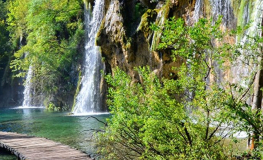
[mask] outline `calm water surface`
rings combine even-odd
[[[42,108],[34,108],[22,109],[16,108],[18,109],[0,109],[0,131],[13,132],[21,133],[35,136],[40,137],[44,137],[70,146],[81,150],[93,156],[95,152],[94,145],[92,141],[93,133],[90,129],[100,129],[104,125],[93,118],[88,118],[91,116],[71,116],[67,113],[55,112],[49,112]],[[105,121],[110,115],[106,114],[107,115],[95,115],[93,116],[99,119]],[[5,156],[0,154],[0,159]]]

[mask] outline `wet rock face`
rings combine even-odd
[[[116,0],[112,0],[109,6],[106,14],[103,20],[100,30],[97,35],[97,45],[101,46],[103,58],[104,56],[107,64],[108,63],[107,67],[109,67],[113,68],[117,66],[121,67],[124,70],[128,71],[130,67],[130,63],[134,58],[133,54],[130,49],[131,46],[127,38],[125,29],[123,16],[121,13],[121,8],[122,6],[120,1]]]
[[[186,23],[190,25],[194,23],[193,17],[196,0],[181,0],[153,1],[143,0],[139,1],[131,0],[106,0],[106,15],[105,15],[96,40],[97,45],[101,47],[103,57],[106,64],[106,69],[108,73],[117,66],[128,73],[132,78],[138,79],[138,76],[134,70],[135,67],[148,65],[155,74],[168,78],[175,79],[177,78],[177,73],[171,68],[178,66],[184,62],[173,62],[170,50],[163,50],[159,51],[157,47],[161,37],[161,31],[152,31],[150,28],[151,24],[155,24],[161,27],[167,19],[174,16],[177,18],[181,17],[185,19]],[[143,13],[140,15],[137,13]]]
[[[106,66],[106,70],[109,67],[114,68],[118,66],[125,71],[130,75],[135,78],[137,77],[135,72],[134,67],[149,65],[152,63],[152,55],[150,51],[150,46],[146,36],[145,35],[144,31],[138,31],[134,33],[128,37],[128,33],[127,28],[131,27],[127,20],[124,23],[124,14],[127,17],[133,15],[132,13],[123,14],[124,10],[120,10],[123,5],[120,1],[116,0],[112,0],[110,4],[107,12],[103,20],[102,25],[99,32],[97,36],[97,45],[101,46],[102,54],[105,58],[105,60],[109,65]],[[134,9],[130,9],[131,12]]]

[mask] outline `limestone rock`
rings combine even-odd
[[[155,74],[169,78],[177,78],[176,73],[172,68],[181,64],[183,62],[173,62],[171,58],[171,54],[169,50],[158,50],[157,47],[161,37],[161,30],[157,31],[151,31],[150,26],[155,23],[158,26],[163,26],[166,20],[171,16],[182,17],[186,18],[192,16],[195,1],[189,0],[184,1],[178,0],[173,0],[153,2],[146,0],[139,2],[132,0],[121,1],[117,0],[111,0],[110,2],[107,0],[108,5],[106,14],[101,25],[99,32],[98,32],[96,41],[97,45],[101,47],[103,57],[105,58],[106,68],[109,73],[112,68],[119,67],[135,79],[139,78],[137,74],[134,70],[135,67],[148,65]],[[144,14],[139,17],[133,16],[139,11],[134,8],[138,3],[140,3],[144,6],[146,6]],[[135,21],[134,18],[138,18],[139,22],[134,32],[130,33],[130,25]],[[154,3],[154,7],[149,5]]]

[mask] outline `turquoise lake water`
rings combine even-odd
[[[0,131],[13,132],[21,133],[35,136],[40,137],[44,137],[70,146],[81,150],[94,157],[96,151],[94,147],[93,137],[94,133],[89,129],[101,129],[104,125],[93,118],[88,118],[91,116],[71,116],[66,112],[62,113],[60,112],[49,112],[42,108],[29,108],[25,109],[17,108],[15,109],[0,109]],[[107,121],[105,120],[111,116],[108,114],[103,114],[101,115],[92,115],[102,121]],[[8,157],[8,155],[1,154],[0,150],[0,160],[4,158],[10,160],[13,158]]]

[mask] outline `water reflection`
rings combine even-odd
[[[0,131],[5,131],[23,133],[40,137],[43,137],[66,144],[81,150],[89,154],[94,153],[94,144],[91,138],[92,138],[93,133],[91,130],[95,129],[99,129],[104,125],[93,118],[87,118],[90,116],[68,116],[68,113],[55,112],[48,112],[47,110],[39,108],[17,108],[15,109],[10,109],[0,110]],[[102,121],[111,115],[92,115]]]
[[[0,160],[17,160],[17,157],[14,155],[13,155],[8,151],[4,149],[0,148]]]

